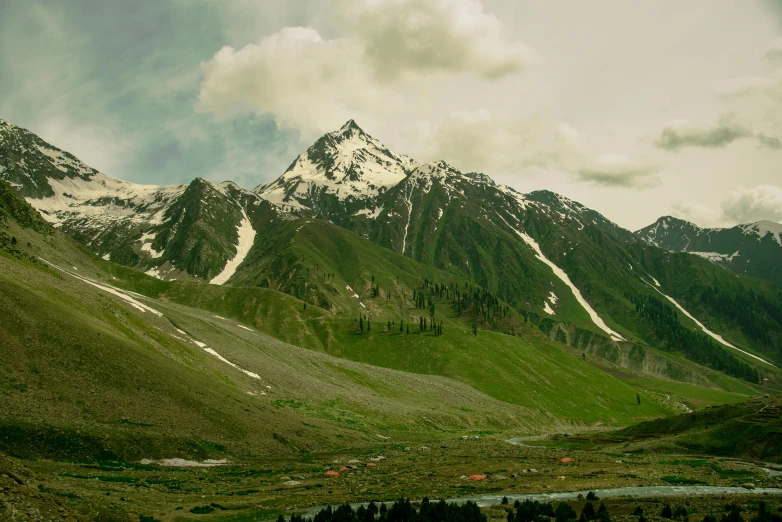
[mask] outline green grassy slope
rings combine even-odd
[[[423,292],[429,299],[430,291],[424,287],[424,279],[455,286],[462,291],[470,287],[467,281],[454,274],[432,267],[378,246],[355,234],[327,222],[304,219],[277,219],[268,221],[264,236],[251,254],[252,260],[241,267],[234,279],[239,284],[253,284],[263,276],[262,285],[298,296],[312,304],[317,304],[333,312],[356,318],[361,314],[376,322],[417,323],[426,312],[413,306],[412,292]],[[697,374],[712,373],[679,357],[671,357],[650,347],[660,345],[660,341],[627,299],[618,285],[606,285],[612,294],[623,303],[619,308],[624,318],[640,337],[640,344],[620,347],[620,351],[633,351],[633,358],[613,354],[617,350],[608,339],[595,334],[596,328],[568,289],[557,288],[557,316],[535,321],[547,334],[558,325],[570,328],[578,324],[589,324],[590,328],[580,328],[577,336],[551,335],[555,338],[636,369],[659,376],[709,385],[709,380],[699,378]],[[524,331],[525,319],[512,307],[501,301],[503,306],[508,306],[507,314],[490,322],[470,311],[455,312],[451,299],[435,299],[435,320],[468,328],[477,323],[478,327],[506,333]],[[636,275],[625,290],[659,295]],[[539,269],[549,273],[534,276],[545,281],[559,281],[544,264],[534,260]],[[643,268],[625,251],[624,256],[643,273]],[[379,286],[379,295],[374,297],[371,290],[373,283]],[[695,324],[681,314],[681,320],[694,329]],[[609,237],[599,242],[616,244],[617,240]]]
[[[441,377],[411,375],[342,360],[289,345],[213,313],[159,301],[148,301],[148,305],[163,315],[137,309],[105,291],[78,279],[73,275],[115,282],[100,272],[103,264],[59,232],[46,237],[11,224],[8,230],[33,253],[70,272],[66,273],[4,252],[0,256],[0,306],[4,318],[0,332],[0,449],[13,454],[58,456],[72,459],[198,457],[237,453],[262,454],[331,449],[380,440],[378,434],[399,440],[452,431],[525,429],[533,431],[562,424],[523,407],[503,403],[458,382]],[[257,380],[203,350],[195,341],[206,345],[234,364],[260,376]]]
[[[465,383],[499,400],[526,407],[540,415],[582,421],[627,423],[634,419],[670,411],[651,400],[639,408],[635,403],[636,390],[623,384],[583,361],[516,317],[515,336],[483,331],[476,337],[470,335],[470,317],[457,315],[447,300],[437,300],[435,319],[443,322],[444,336],[434,336],[430,331],[419,333],[418,316],[429,312],[413,308],[410,297],[419,275],[419,263],[394,253],[381,257],[372,243],[358,241],[351,245],[358,249],[369,245],[368,255],[355,254],[356,263],[335,278],[334,286],[353,283],[363,298],[335,293],[334,301],[347,310],[331,313],[312,306],[304,310],[301,301],[268,289],[204,286],[197,283],[151,281],[143,276],[119,267],[113,273],[127,282],[129,288],[154,297],[206,308],[216,313],[237,319],[289,342],[347,359],[419,374],[447,376]],[[382,287],[391,287],[398,299],[373,298],[362,290],[361,279],[372,282],[366,271],[389,262],[389,257],[398,262],[399,283],[386,275],[375,279]],[[363,302],[372,326],[370,331],[361,334],[357,320]],[[313,225],[340,231],[349,238],[354,235],[327,223],[309,223],[315,239],[324,238]],[[324,252],[319,270],[330,272],[328,249],[321,246],[314,252]],[[310,246],[303,240],[294,243],[294,249]],[[399,333],[400,317],[405,322],[404,333]],[[387,274],[389,269],[379,268],[377,272]],[[335,256],[334,269],[340,264]],[[432,277],[437,270],[428,268]],[[389,333],[388,321],[394,322]]]
[[[642,423],[608,435],[596,437],[594,441],[603,444],[621,444],[625,451],[644,451],[648,452],[704,454],[752,459],[780,463],[782,459],[782,418],[778,412],[782,401],[779,396],[712,408],[707,410],[670,417]]]
[[[409,294],[426,278],[446,277],[439,271],[383,249],[343,229],[325,223],[285,221],[280,227],[293,227],[288,255],[299,261],[321,292],[354,285],[356,294],[335,291],[333,311],[318,308],[272,289],[211,286],[193,282],[164,282],[100,259],[58,231],[39,232],[8,217],[3,226],[24,251],[22,256],[5,249],[0,257],[0,304],[5,319],[2,325],[0,444],[7,451],[26,454],[38,446],[76,458],[104,455],[127,458],[218,455],[228,453],[279,453],[350,446],[379,440],[378,435],[396,440],[437,437],[466,431],[527,433],[595,422],[623,425],[672,412],[671,404],[643,391],[643,383],[624,382],[581,358],[580,352],[558,345],[515,315],[514,335],[480,331],[477,337],[469,334],[474,317],[458,313],[445,298],[436,298],[435,320],[444,322],[444,336],[417,333],[417,316],[427,311],[414,309]],[[149,295],[132,297],[161,314],[138,308],[80,278]],[[391,298],[369,296],[368,289],[374,271],[378,285],[391,291]],[[372,320],[372,331],[360,332],[356,319],[360,309]],[[397,332],[399,317],[412,324],[411,334]],[[205,352],[204,346],[217,351],[225,361]],[[39,256],[62,271],[34,261]],[[389,320],[395,321],[391,331],[385,331]]]

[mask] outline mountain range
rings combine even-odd
[[[401,355],[345,349],[343,330],[365,320],[389,333],[404,324],[415,329],[443,324],[445,331],[494,332],[516,337],[531,326],[547,339],[625,370],[726,391],[720,374],[769,390],[782,384],[777,366],[782,364],[782,288],[780,284],[780,225],[764,222],[711,231],[668,216],[634,234],[569,198],[545,190],[523,194],[480,173],[463,173],[443,161],[422,163],[392,151],[351,120],[301,153],[279,178],[248,191],[229,181],[217,184],[199,177],[187,185],[150,186],[110,178],[26,130],[0,120],[0,178],[10,185],[56,230],[78,241],[104,262],[117,263],[162,281],[179,281],[202,285],[266,289],[286,294],[326,316],[302,324],[299,332],[289,332],[281,323],[264,327],[280,340],[337,356],[404,371],[443,374],[454,355],[428,361],[423,369]],[[132,288],[151,298],[164,291],[148,282]],[[194,293],[186,305],[200,306]]]
[[[764,279],[782,284],[782,225],[768,221],[762,221],[740,225],[729,228],[702,228],[692,223],[669,216],[658,219],[655,223],[635,232],[636,236],[649,244],[674,252],[685,252],[702,257],[736,272]]]

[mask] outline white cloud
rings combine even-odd
[[[746,223],[764,220],[782,222],[782,188],[774,185],[765,184],[749,188],[742,187],[734,190],[725,198],[721,205],[722,211],[725,218],[736,223]]]
[[[721,213],[708,206],[693,202],[677,202],[671,205],[673,216],[692,222],[702,227],[714,227],[722,225],[725,222]]]
[[[365,59],[379,79],[386,80],[413,75],[430,75],[434,73],[447,73],[451,74],[470,73],[493,79],[518,72],[537,58],[537,53],[522,43],[506,37],[502,22],[493,14],[485,11],[478,0],[337,0],[336,4],[348,30],[363,47]]]
[[[578,145],[571,137],[565,124],[560,129],[537,116],[516,118],[493,111],[478,109],[454,112],[437,124],[431,125],[420,124],[414,131],[416,135],[413,140],[420,145],[419,155],[428,160],[446,160],[464,171],[478,171],[490,173],[501,173],[516,172],[528,167],[560,167],[574,156],[579,154]]]
[[[379,118],[387,118],[405,103],[419,103],[425,89],[435,82],[461,75],[470,75],[486,80],[494,80],[520,71],[536,54],[521,43],[504,38],[501,23],[497,17],[484,11],[478,0],[335,0],[338,18],[342,20],[344,33],[337,38],[325,38],[313,27],[287,27],[261,40],[238,49],[227,45],[201,66],[203,78],[197,107],[202,111],[219,114],[229,114],[244,111],[273,115],[280,127],[300,130],[306,139],[336,128],[352,117],[363,123]]]
[[[695,123],[685,120],[672,121],[666,125],[656,143],[659,148],[674,151],[689,147],[716,148],[723,148],[739,139],[752,137],[753,133],[749,128],[737,122],[731,117],[724,117],[716,122]]]
[[[770,61],[778,61],[782,60],[782,38],[777,38],[767,49],[765,54],[765,58]]]
[[[591,161],[579,168],[575,176],[577,180],[604,186],[644,189],[652,188],[660,185],[660,181],[656,174],[658,169],[655,165],[633,161],[628,156],[621,154],[600,154]]]
[[[239,110],[273,114],[281,127],[299,129],[306,135],[330,130],[359,113],[365,108],[379,102],[380,89],[373,85],[363,69],[355,64],[360,62],[359,51],[346,39],[324,40],[315,29],[303,27],[289,27],[265,38],[257,44],[249,44],[238,50],[226,45],[202,66],[203,79],[198,105],[201,110],[216,113],[228,113]]]
[[[670,122],[666,125],[655,143],[657,147],[670,151],[677,151],[688,147],[711,148],[724,148],[738,140],[745,139],[752,139],[761,147],[773,150],[779,149],[782,145],[778,137],[764,133],[755,131],[747,125],[738,122],[733,115],[726,115],[716,122],[707,122],[697,123],[684,120],[677,120]]]
[[[564,122],[555,123],[539,115],[520,118],[489,110],[482,109],[470,111],[457,111],[436,125],[419,125],[414,131],[414,140],[420,144],[422,157],[429,160],[444,159],[464,171],[478,171],[493,174],[521,173],[526,169],[555,169],[566,173],[578,181],[605,186],[636,188],[649,188],[660,184],[655,175],[657,168],[652,165],[633,161],[625,155],[615,154],[595,154],[584,143],[578,132],[570,125]]]
[[[60,148],[73,154],[86,164],[107,174],[112,175],[128,162],[132,145],[123,145],[124,141],[117,138],[110,129],[100,126],[76,123],[69,119],[50,117],[37,126],[38,133],[42,138]]]

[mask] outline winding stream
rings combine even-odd
[[[574,500],[580,495],[586,496],[589,491],[593,491],[600,499],[629,497],[633,498],[668,497],[695,495],[699,496],[733,494],[758,495],[782,495],[782,488],[765,488],[747,489],[742,487],[724,486],[638,486],[627,487],[544,493],[518,494],[484,494],[450,498],[445,501],[460,504],[470,501],[484,507],[501,504],[503,497],[507,497],[510,505],[516,501],[535,500],[544,502]],[[306,517],[311,517],[328,506],[322,505],[292,511]],[[361,506],[367,506],[368,502],[351,504],[354,510]]]

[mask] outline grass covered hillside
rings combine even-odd
[[[534,410],[499,401],[452,379],[408,374],[346,361],[283,343],[238,321],[209,312],[162,301],[151,301],[112,286],[117,281],[100,270],[105,264],[58,231],[46,236],[10,221],[3,229],[25,248],[25,256],[15,256],[6,249],[0,255],[0,305],[4,319],[0,333],[0,395],[0,450],[19,456],[45,456],[69,459],[108,458],[126,459],[183,457],[204,458],[237,453],[267,454],[322,450],[399,437],[414,438],[444,431],[543,429],[564,423],[560,419],[537,416]],[[280,296],[274,307],[292,298],[267,290],[255,291]]]
[[[626,452],[648,452],[705,455],[713,455],[782,463],[782,417],[780,413],[782,399],[778,396],[757,399],[732,405],[714,406],[702,411],[668,417],[641,423],[613,433],[595,437],[591,442],[603,445],[616,445]],[[693,466],[704,465],[705,461],[693,462]]]
[[[342,358],[412,373],[451,377],[496,399],[527,408],[539,416],[591,422],[602,419],[624,424],[632,419],[672,411],[670,407],[651,400],[639,407],[636,402],[636,391],[583,360],[580,355],[552,341],[514,312],[513,335],[481,330],[475,336],[471,327],[476,316],[468,311],[459,313],[448,299],[435,299],[434,321],[438,326],[442,323],[442,336],[433,333],[429,308],[416,308],[411,298],[417,282],[423,284],[414,271],[418,264],[408,258],[390,253],[399,263],[400,282],[380,277],[374,279],[382,288],[388,283],[393,298],[373,297],[370,291],[371,277],[361,270],[374,261],[381,274],[388,258],[357,255],[361,263],[348,264],[354,271],[332,276],[340,286],[356,285],[356,296],[334,292],[342,308],[331,312],[311,305],[305,308],[301,301],[268,289],[207,286],[191,282],[164,282],[144,277],[117,266],[112,273],[121,279],[118,284],[153,297],[204,308],[222,316],[232,317],[286,341]],[[316,225],[341,230],[330,224],[313,222],[306,227]],[[358,241],[357,246],[368,245],[373,252],[377,249],[370,242]],[[427,319],[427,329],[422,331],[420,319]],[[321,266],[327,273],[330,266]]]
[[[600,422],[623,425],[677,411],[677,402],[646,389],[645,376],[632,373],[640,382],[616,375],[583,353],[552,341],[505,303],[473,285],[379,247],[332,224],[306,220],[281,222],[279,230],[290,235],[287,256],[301,264],[288,274],[332,296],[334,305],[324,309],[269,288],[216,286],[189,281],[162,281],[99,258],[57,230],[40,233],[21,205],[3,224],[5,234],[16,238],[18,253],[6,248],[0,258],[3,323],[2,394],[0,449],[21,456],[42,452],[76,459],[99,455],[123,459],[212,456],[242,452],[258,454],[325,450],[382,440],[421,440],[449,433],[531,433]],[[741,394],[727,394],[725,401],[740,400]],[[699,397],[696,386],[687,397]]]

